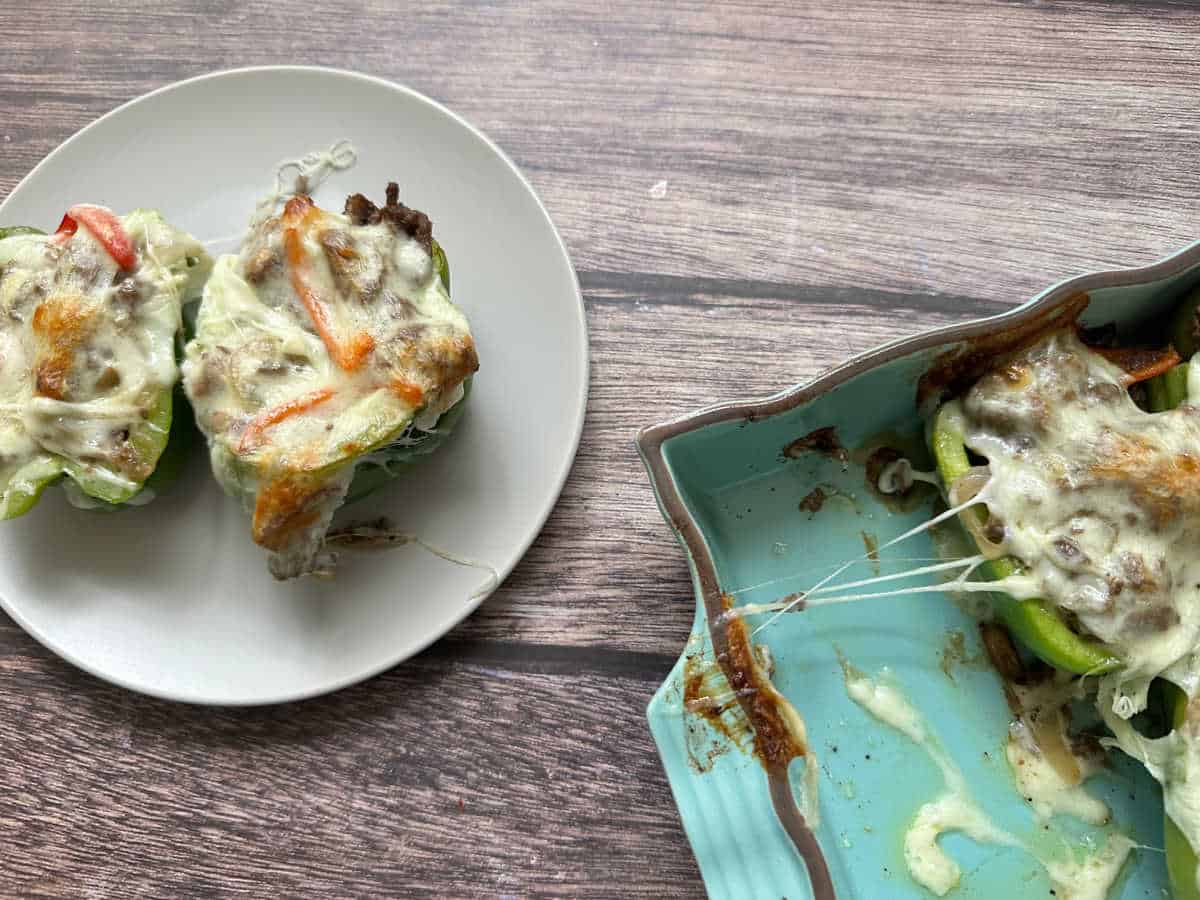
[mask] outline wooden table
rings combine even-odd
[[[1025,4],[879,2],[679,4],[545,2],[453,5],[356,0],[325,8],[291,0],[118,3],[0,4],[0,196],[61,141],[105,111],[149,89],[210,70],[259,63],[317,63],[358,69],[405,83],[449,105],[490,134],[529,175],[569,244],[586,297],[593,355],[590,412],[575,469],[543,534],[499,593],[436,647],[385,675],[334,696],[285,707],[236,711],[185,707],[132,695],[76,672],[0,616],[0,895],[56,897],[353,897],[700,896],[703,890],[643,719],[643,708],[683,645],[694,612],[684,560],[659,516],[631,442],[637,427],[722,399],[760,395],[804,379],[882,340],[1004,309],[1056,279],[1087,270],[1147,262],[1196,237],[1200,62],[1193,14],[1171,3],[1056,2]]]

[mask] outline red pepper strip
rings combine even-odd
[[[1171,345],[1160,349],[1148,348],[1107,348],[1091,347],[1092,350],[1125,370],[1126,375],[1124,382],[1126,386],[1149,379],[1165,372],[1181,362],[1180,356]]]
[[[51,238],[56,244],[63,244],[77,231],[78,223],[69,214],[65,214],[58,228]]]
[[[283,231],[283,240],[288,263],[291,284],[311,318],[332,359],[343,371],[353,371],[359,368],[368,354],[374,349],[375,343],[373,337],[365,331],[354,336],[349,343],[340,343],[335,335],[325,306],[305,277],[307,260],[299,227],[289,227]],[[285,208],[284,219],[304,224],[315,209],[308,198],[298,196],[291,199]]]
[[[250,421],[243,432],[238,447],[239,452],[244,453],[261,445],[266,430],[290,417],[309,410],[327,401],[335,393],[332,389],[322,388],[292,399],[278,406],[261,413]]]
[[[132,270],[137,264],[136,252],[133,244],[124,229],[119,219],[109,210],[103,207],[79,203],[68,210],[53,238],[58,243],[63,244],[75,234],[81,222],[101,244],[122,270]]]

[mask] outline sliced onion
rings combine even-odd
[[[1066,705],[1077,683],[1070,677],[1058,672],[1037,684],[1012,685],[1009,702],[1018,718],[1012,730],[1027,747],[1031,742],[1066,785],[1073,786],[1080,784],[1086,775],[1085,763],[1074,749],[1068,735],[1069,712]]]
[[[1008,554],[1003,542],[993,541],[987,534],[990,525],[998,521],[987,512],[970,508],[959,517],[974,540],[981,554],[988,559],[997,559]],[[985,465],[971,467],[949,487],[949,500],[952,506],[959,506],[974,498],[985,488],[991,477],[990,468]]]
[[[963,525],[973,538],[981,554],[987,559],[996,559],[1006,556],[1008,552],[1004,543],[991,540],[986,533],[990,525],[997,520],[990,516],[980,516],[972,513],[962,517]]]
[[[952,506],[958,506],[977,496],[983,489],[990,479],[991,475],[989,466],[984,465],[980,466],[973,466],[953,481],[948,490],[949,500]]]
[[[1033,716],[1029,724],[1035,741],[1045,759],[1059,775],[1066,784],[1073,786],[1080,784],[1083,779],[1082,770],[1075,755],[1067,744],[1061,710],[1043,710]]]
[[[913,481],[913,468],[911,462],[907,459],[902,457],[885,465],[879,475],[877,483],[877,487],[880,492],[888,495],[905,493],[911,488]]]

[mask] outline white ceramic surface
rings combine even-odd
[[[25,178],[0,208],[0,224],[31,224],[51,231],[72,202],[96,202],[119,210],[150,206],[204,241],[240,233],[258,198],[272,190],[277,163],[349,138],[358,150],[357,166],[334,175],[315,195],[318,203],[339,208],[346,194],[358,190],[380,201],[387,181],[399,181],[402,201],[428,213],[451,262],[453,297],[471,319],[481,362],[468,412],[450,440],[415,473],[338,515],[340,523],[386,513],[401,529],[508,574],[536,536],[558,496],[577,448],[586,403],[588,364],[582,296],[565,248],[533,190],[503,153],[461,118],[411,90],[368,76],[309,67],[271,67],[218,73],[172,85],[118,108],[64,143]],[[346,555],[335,579],[275,583],[236,503],[222,494],[199,451],[175,492],[142,509],[108,515],[73,510],[55,489],[26,517],[0,524],[0,605],[33,636],[68,660],[105,679],[153,695],[200,703],[257,704],[296,699],[335,690],[388,668],[436,640],[479,605],[469,597],[489,576],[445,562],[414,546]]]

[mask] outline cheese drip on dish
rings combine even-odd
[[[999,548],[1023,562],[1031,591],[1061,611],[1086,634],[1101,639],[1123,662],[1122,668],[1099,679],[1098,705],[1118,747],[1141,761],[1163,786],[1165,810],[1195,849],[1200,846],[1200,730],[1190,719],[1166,737],[1152,741],[1141,736],[1127,721],[1146,707],[1150,681],[1162,676],[1195,698],[1198,680],[1197,647],[1200,637],[1200,426],[1195,379],[1189,385],[1189,402],[1168,412],[1146,413],[1131,400],[1122,369],[1082,344],[1073,330],[1054,333],[1016,354],[973,386],[951,412],[968,448],[986,458],[990,476],[984,492],[991,517],[1003,527]]]
[[[0,517],[15,514],[9,502],[66,472],[78,488],[67,495],[94,506],[91,496],[112,504],[131,501],[154,469],[165,442],[171,416],[171,391],[178,379],[175,350],[183,300],[198,287],[210,267],[202,245],[149,210],[136,210],[121,218],[101,207],[72,207],[80,219],[64,218],[64,229],[54,235],[25,234],[0,240],[0,492]]]
[[[1037,817],[1045,823],[1058,814],[1070,815],[1096,827],[1111,822],[1111,812],[1105,803],[1088,792],[1083,784],[1101,769],[1104,750],[1094,741],[1075,741],[1069,733],[1069,703],[1082,695],[1080,682],[1065,673],[1056,673],[1040,681],[1025,682],[1005,681],[1005,694],[1016,717],[1010,724],[1005,753],[1019,793],[1032,807]]]
[[[960,883],[961,869],[938,844],[940,836],[957,830],[979,843],[1020,848],[1031,855],[1045,868],[1060,900],[1105,900],[1134,844],[1124,834],[1111,834],[1102,848],[1081,857],[1074,854],[1052,855],[1043,852],[1038,844],[1024,841],[994,823],[972,795],[965,775],[928,729],[923,718],[886,671],[874,679],[842,659],[847,695],[875,718],[909,738],[929,756],[942,774],[943,788],[938,796],[922,805],[904,835],[905,863],[913,879],[939,897],[947,894]]]
[[[452,303],[433,262],[431,224],[425,215],[400,204],[394,183],[381,209],[361,195],[351,196],[343,214],[318,209],[306,194],[293,195],[280,214],[257,221],[239,254],[220,257],[205,290],[194,340],[189,344],[183,368],[186,389],[209,442],[213,471],[228,493],[240,498],[252,515],[252,538],[270,552],[269,568],[278,579],[318,572],[329,563],[321,550],[332,517],[347,495],[357,466],[381,448],[403,441],[415,421],[432,428],[438,417],[462,398],[463,383],[479,366],[466,317]]]

